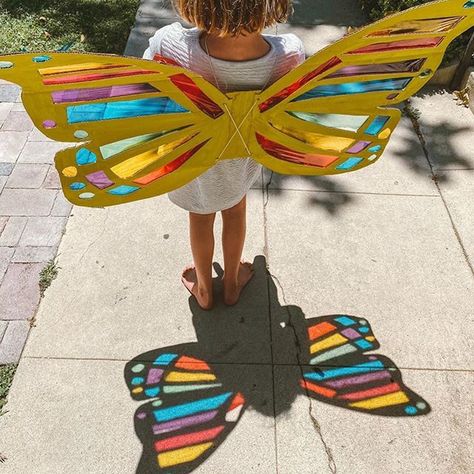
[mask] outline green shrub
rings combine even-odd
[[[382,18],[386,16],[427,2],[427,0],[359,0],[362,9],[370,20],[374,21]],[[466,32],[457,39],[453,41],[447,50],[443,60],[442,65],[447,65],[461,59],[470,37],[470,33]]]
[[[2,26],[0,33],[0,53],[8,53],[26,50],[31,51],[52,50],[68,43],[73,43],[71,50],[122,54],[139,5],[139,0],[48,0],[40,2],[36,0],[0,0],[0,19]]]

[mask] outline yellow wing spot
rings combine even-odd
[[[372,341],[371,342],[375,340],[375,337],[373,336],[368,336],[364,338],[368,341]]]
[[[143,388],[141,387],[137,387],[133,389],[132,392],[133,394],[137,394],[143,392]]]
[[[179,464],[181,464],[195,460],[197,458],[213,445],[211,442],[208,442],[169,451],[164,453],[160,453],[157,457],[159,466],[162,468],[169,467]]]
[[[77,174],[77,168],[73,166],[70,166],[63,169],[62,174],[66,177],[75,177]]]
[[[386,139],[390,136],[391,132],[392,131],[388,128],[384,129],[378,136],[379,139]]]

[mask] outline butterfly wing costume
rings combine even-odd
[[[171,60],[156,56],[154,61],[110,55],[69,53],[21,54],[0,57],[0,78],[21,85],[22,100],[36,127],[54,141],[77,142],[76,146],[60,151],[56,156],[56,163],[65,195],[73,204],[94,207],[109,206],[156,196],[173,190],[196,178],[220,160],[249,156],[268,168],[282,174],[316,175],[337,174],[359,169],[376,162],[383,152],[400,117],[399,109],[389,106],[401,102],[420,90],[432,76],[440,64],[446,48],[452,40],[474,25],[474,1],[446,0],[422,5],[388,17],[359,30],[318,52],[264,90],[223,93],[199,75],[179,66]]]

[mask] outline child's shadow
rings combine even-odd
[[[368,322],[362,318],[344,315],[335,315],[306,319],[300,307],[279,305],[277,290],[266,268],[265,257],[257,256],[254,262],[255,275],[243,292],[237,305],[228,307],[218,303],[212,311],[201,310],[192,296],[189,301],[198,342],[177,345],[142,353],[125,365],[125,379],[134,400],[147,401],[135,412],[135,430],[143,445],[143,453],[136,473],[189,473],[201,464],[229,436],[248,406],[265,416],[274,417],[288,410],[297,395],[305,395],[343,408],[388,416],[410,416],[428,413],[430,408],[423,399],[403,385],[400,372],[391,360],[378,354],[363,354],[379,347]],[[214,281],[216,295],[220,295],[222,270],[218,264],[214,264],[218,276]]]

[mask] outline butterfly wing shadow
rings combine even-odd
[[[305,356],[303,374],[299,385],[309,397],[340,407],[376,415],[391,416],[409,416],[426,415],[431,409],[428,403],[419,395],[404,384],[401,372],[392,360],[381,354],[365,354],[365,352],[378,349],[380,345],[374,335],[368,321],[363,318],[345,315],[332,315],[306,320],[308,344]]]
[[[135,431],[143,446],[143,452],[136,471],[138,474],[161,473],[188,473],[193,471],[213,453],[226,438],[239,421],[247,405],[242,394],[227,387],[211,367],[203,360],[197,343],[191,343],[162,348],[143,353],[127,363],[124,370],[124,377],[133,399],[139,401],[147,401],[136,410],[134,417]]]

